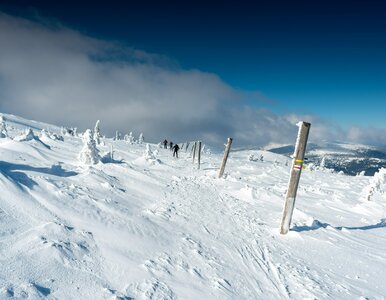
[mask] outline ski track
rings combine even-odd
[[[247,214],[248,210],[242,209],[243,202],[236,198],[221,194],[213,184],[206,183],[202,180],[194,178],[184,178],[180,181],[174,181],[170,184],[169,193],[165,193],[165,198],[162,203],[162,208],[158,205],[153,212],[166,220],[170,221],[188,231],[188,226],[205,232],[210,236],[212,231],[221,233],[221,237],[217,236],[211,237],[217,240],[226,241],[237,241],[237,243],[221,244],[222,250],[227,252],[228,259],[235,260],[228,265],[239,265],[243,267],[235,271],[244,275],[230,279],[223,278],[224,285],[217,286],[221,292],[219,296],[229,298],[240,295],[246,298],[251,298],[260,295],[289,299],[292,295],[291,290],[302,293],[296,295],[299,299],[316,297],[312,292],[321,288],[315,280],[303,270],[292,269],[286,269],[285,273],[291,272],[291,276],[283,275],[282,267],[278,266],[274,263],[275,258],[272,253],[276,250],[274,245],[269,247],[263,236],[269,235],[264,228],[266,224]],[[227,263],[221,262],[212,263],[220,254],[207,249],[211,253],[206,255],[202,248],[203,241],[193,242],[199,246],[200,250],[198,251],[203,259],[201,263],[209,267],[210,272],[214,272],[216,277],[221,278],[222,274],[226,273]],[[248,231],[248,238],[238,238],[239,231]],[[152,261],[154,265],[165,265],[161,262]],[[165,268],[164,272],[171,274],[170,270]],[[195,235],[193,230],[189,235]],[[209,224],[208,220],[215,220]],[[174,260],[169,257],[169,262]],[[173,222],[175,218],[179,222]],[[209,263],[207,257],[211,258]],[[217,198],[217,202],[212,200]],[[158,271],[163,270],[159,267]]]

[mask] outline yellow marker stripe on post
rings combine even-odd
[[[303,163],[303,160],[298,159],[296,160],[294,161],[298,163]]]

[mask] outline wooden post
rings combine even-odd
[[[193,149],[193,162],[194,164],[196,151],[197,142],[194,142]]]
[[[186,142],[186,144],[185,153],[186,153],[190,143],[188,142]]]
[[[303,164],[307,141],[311,124],[306,122],[300,122],[297,124],[299,127],[298,135],[293,156],[293,161],[291,169],[290,178],[286,195],[286,199],[280,228],[280,234],[286,234],[288,233],[292,217],[295,205],[295,201],[298,187]]]
[[[110,157],[111,155],[111,162],[113,162],[113,146],[111,143],[110,147],[111,145]]]
[[[224,155],[220,169],[218,177],[221,178],[223,175],[225,168],[226,163],[228,158],[231,147],[232,142],[233,140],[232,138],[228,138],[227,140],[227,144],[225,150]]]
[[[198,144],[198,169],[200,169],[201,152],[201,141],[199,141]]]

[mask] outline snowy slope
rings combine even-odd
[[[81,137],[64,136],[64,141],[51,139],[49,135],[20,143],[12,139],[30,126],[37,136],[42,128],[60,134],[60,128],[6,115],[10,137],[0,140],[0,298],[63,299],[364,299],[385,299],[386,291],[386,206],[383,180],[378,179],[371,201],[366,200],[368,187],[374,182],[372,177],[340,175],[321,170],[303,170],[292,226],[289,235],[281,236],[278,232],[289,170],[285,156],[264,151],[239,151],[231,153],[226,170],[226,179],[215,178],[222,156],[203,153],[201,169],[191,163],[190,153],[181,152],[178,160],[172,158],[170,151],[151,145],[153,150],[158,149],[157,160],[147,160],[142,156],[146,146],[104,139],[105,145],[98,148],[104,153],[114,146],[114,160],[89,167],[80,164],[77,157],[82,147]],[[257,157],[264,156],[263,160],[249,161],[250,153]]]

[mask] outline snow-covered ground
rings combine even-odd
[[[386,299],[386,197],[383,191],[386,187],[382,177],[347,176],[323,170],[303,170],[291,231],[285,237],[279,234],[279,227],[289,173],[286,157],[265,151],[237,151],[230,154],[225,178],[217,179],[217,172],[223,155],[202,153],[201,169],[193,165],[189,151],[181,150],[179,159],[172,158],[171,152],[151,144],[152,151],[157,150],[156,159],[143,156],[145,145],[102,139],[106,145],[98,147],[102,154],[114,147],[114,159],[88,167],[79,162],[78,155],[83,146],[81,137],[64,136],[64,142],[51,137],[50,133],[60,134],[60,128],[5,114],[10,138],[0,138],[0,298],[105,299]],[[42,128],[47,130],[40,138],[17,141],[12,138],[23,133],[26,127],[32,128],[38,137]],[[263,154],[264,160],[249,161],[251,153],[258,159]],[[366,201],[370,187],[372,191],[371,201]]]

